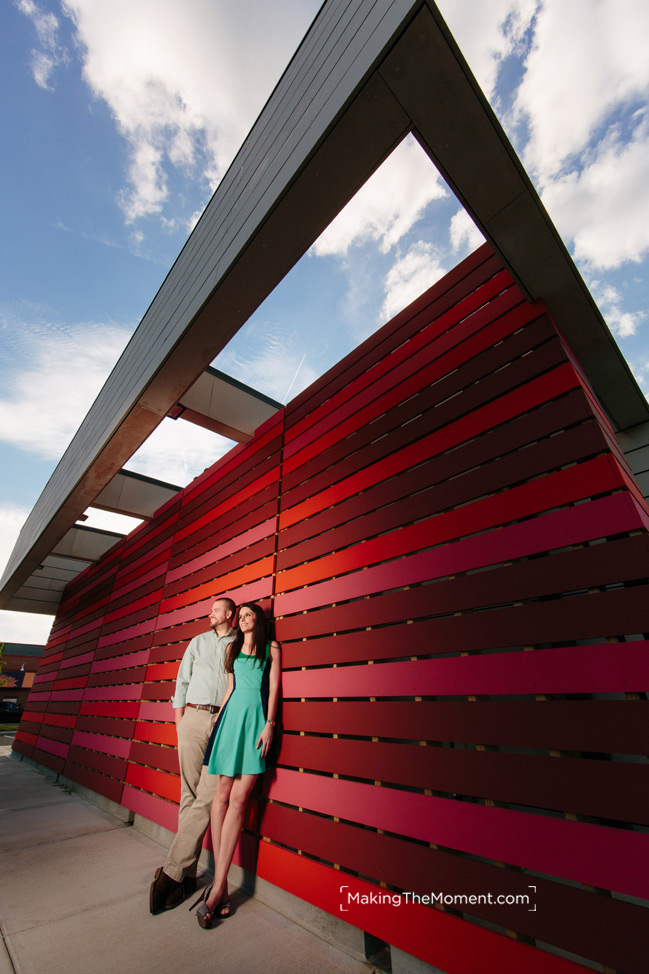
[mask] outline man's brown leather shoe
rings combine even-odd
[[[163,867],[159,867],[156,871],[155,876],[150,888],[149,906],[152,914],[158,913],[166,909],[166,900],[177,888],[182,890],[182,883],[175,881],[164,872]]]
[[[196,891],[197,882],[195,877],[184,877],[182,881],[176,884],[175,888],[167,895],[164,905],[164,910],[169,910],[173,909],[182,903],[184,899]]]

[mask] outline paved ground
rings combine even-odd
[[[0,734],[0,925],[5,944],[0,944],[0,974],[176,974],[186,971],[196,974],[245,974],[257,970],[267,974],[367,974],[371,969],[256,901],[234,891],[232,917],[205,932],[184,906],[155,917],[148,912],[148,889],[155,869],[163,860],[162,846],[65,789],[27,764],[9,758],[11,735]]]

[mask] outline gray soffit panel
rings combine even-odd
[[[634,477],[645,499],[649,500],[649,421],[617,434],[619,442]]]
[[[94,500],[92,506],[104,510],[149,520],[159,508],[174,496],[182,488],[130,471],[122,470],[107,484]]]
[[[545,300],[565,336],[581,358],[590,380],[619,430],[649,420],[648,406],[520,163],[433,3],[408,0],[328,0],[320,11],[125,350],[32,511],[20,535],[1,584],[0,603],[20,586],[78,517],[196,381],[207,366],[404,136],[412,130],[528,296]]]
[[[77,559],[89,562],[95,562],[118,541],[126,535],[120,533],[103,530],[82,525],[73,525],[53,547],[51,553],[68,559]]]
[[[7,601],[5,607],[10,610],[50,614],[56,613],[66,585],[88,566],[95,562],[119,540],[123,535],[80,525],[76,525],[69,530],[55,547],[54,551],[46,557],[15,591]]]
[[[178,404],[171,412],[171,417],[186,420],[241,443],[246,442],[254,435],[255,430],[281,408],[281,404],[209,366],[191,387],[181,396]]]

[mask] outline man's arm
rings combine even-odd
[[[194,640],[191,640],[184,653],[177,675],[174,694],[172,698],[172,705],[174,708],[174,716],[177,731],[181,720],[185,711],[187,690],[192,675],[194,656]]]

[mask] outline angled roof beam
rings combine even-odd
[[[386,59],[378,72],[412,119],[413,133],[530,300],[542,299],[584,367],[590,381],[618,429],[623,429],[649,419],[648,405],[601,314],[515,152],[469,68],[434,2],[425,4]]]

